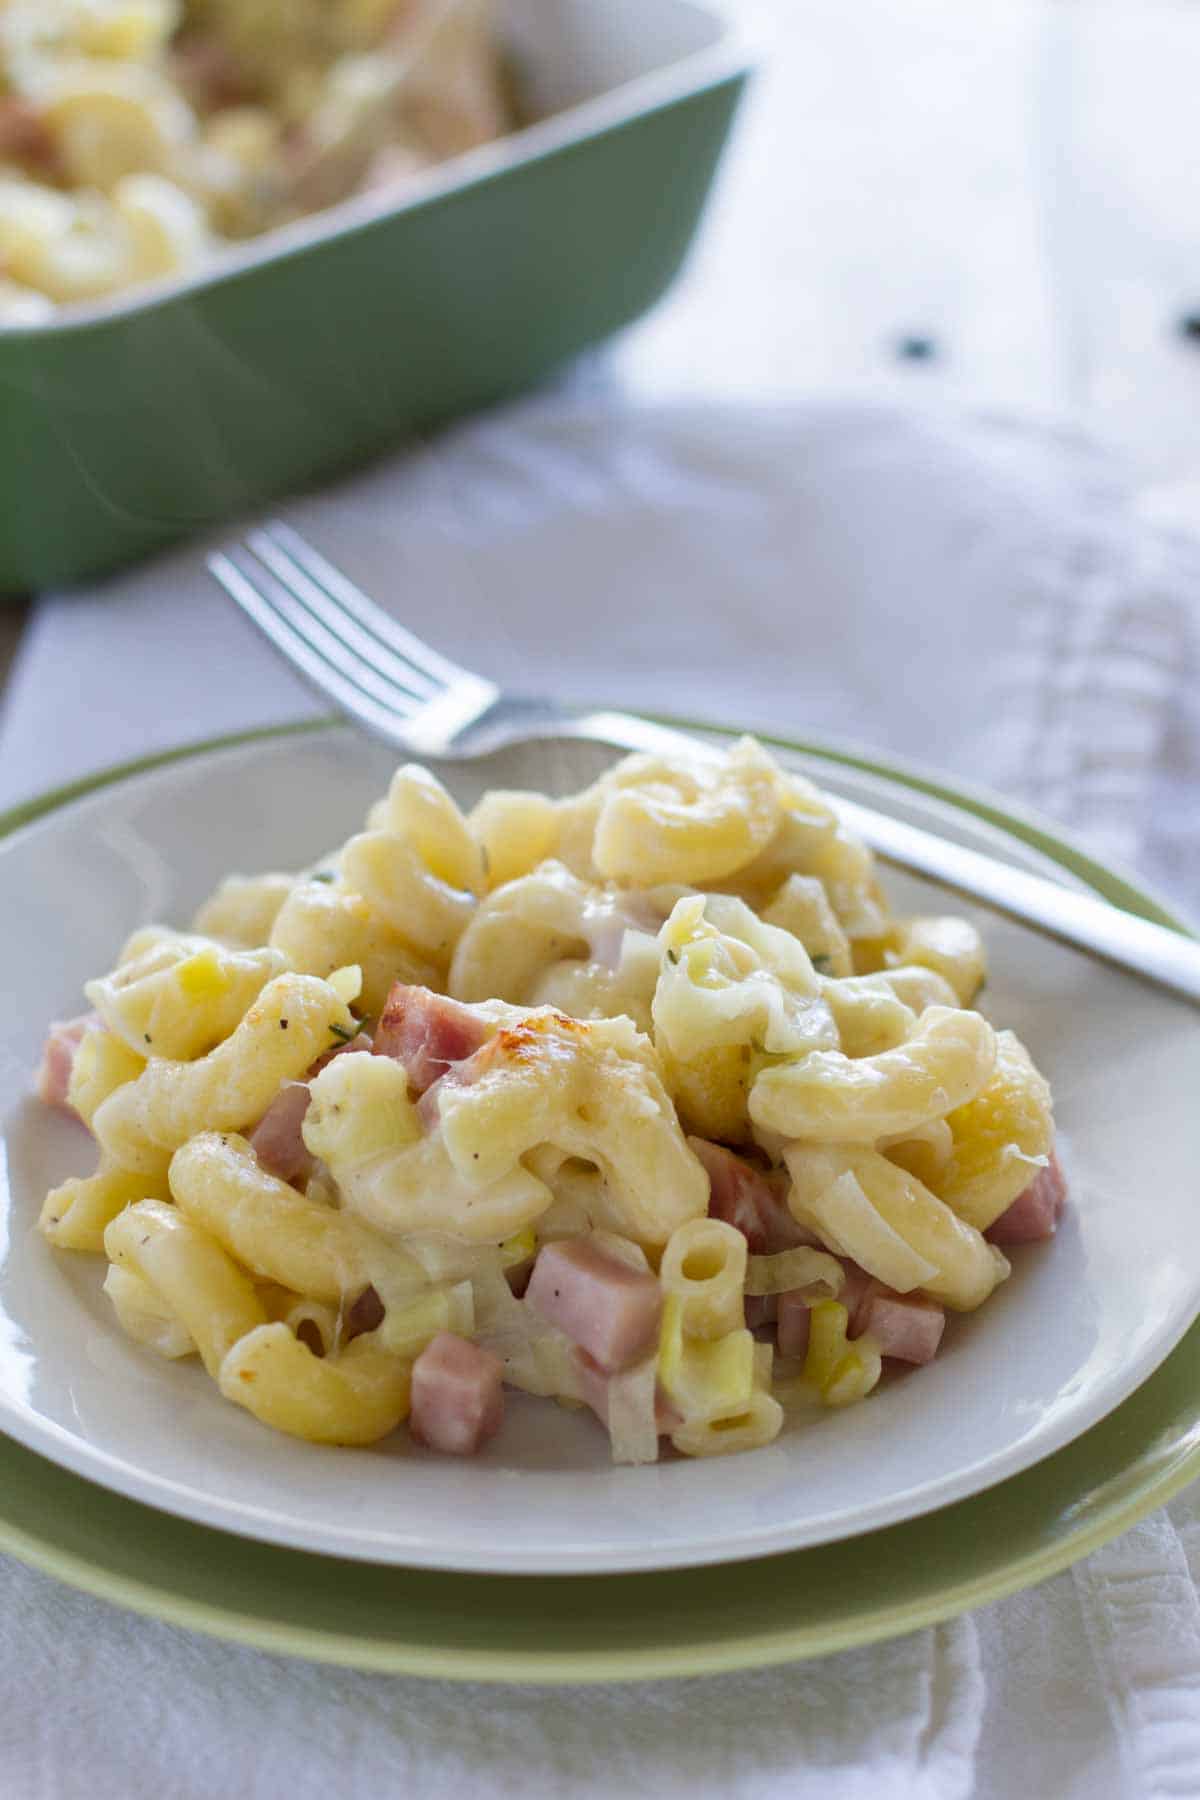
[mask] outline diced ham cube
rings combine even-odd
[[[435,1336],[417,1358],[412,1369],[410,1428],[413,1437],[433,1450],[456,1455],[472,1455],[501,1428],[504,1416],[503,1365],[495,1355],[452,1333],[444,1331]]]
[[[69,1020],[52,1023],[34,1079],[35,1092],[44,1103],[68,1110],[68,1090],[76,1053],[83,1038],[89,1029],[103,1029],[98,1015],[93,1012]]]
[[[746,1326],[752,1330],[774,1324],[777,1318],[779,1295],[773,1294],[762,1296],[746,1295],[744,1299],[744,1312]]]
[[[795,1290],[778,1295],[777,1320],[777,1343],[780,1356],[802,1358],[807,1354],[810,1325],[810,1308],[801,1291]]]
[[[1013,1245],[1046,1240],[1055,1234],[1067,1198],[1067,1183],[1056,1154],[1052,1152],[1048,1164],[985,1233],[989,1242],[998,1245]]]
[[[254,89],[246,73],[227,47],[209,39],[184,39],[172,48],[170,60],[171,72],[193,104],[206,113],[241,104],[253,99]]]
[[[707,1172],[710,1183],[709,1215],[730,1224],[743,1233],[752,1254],[770,1254],[796,1246],[818,1246],[819,1238],[793,1218],[787,1206],[782,1177],[776,1180],[723,1146],[698,1137],[688,1137],[690,1147]]]
[[[851,1338],[860,1335],[865,1327],[864,1322],[871,1298],[877,1292],[886,1291],[881,1283],[870,1275],[850,1258],[840,1258],[846,1278],[837,1299],[846,1307],[848,1315],[847,1334]]]
[[[864,1324],[856,1335],[869,1334],[883,1356],[915,1364],[923,1364],[932,1360],[941,1342],[945,1324],[944,1308],[935,1302],[885,1290],[871,1294],[864,1308]]]
[[[472,1056],[488,1038],[489,1027],[462,1004],[424,988],[397,982],[392,988],[374,1036],[374,1052],[401,1061],[416,1096],[423,1095],[451,1066]]]
[[[540,1250],[525,1295],[525,1305],[562,1331],[609,1373],[626,1367],[647,1353],[656,1340],[661,1319],[662,1298],[657,1276],[630,1266],[584,1237],[546,1243]]]
[[[58,153],[54,137],[41,111],[27,99],[16,95],[0,96],[0,161],[10,160],[34,166],[42,173],[56,173]]]
[[[302,1127],[311,1097],[308,1084],[300,1082],[289,1082],[284,1085],[247,1138],[260,1166],[268,1173],[287,1183],[298,1187],[307,1181],[312,1171],[314,1160],[303,1140]]]
[[[294,1186],[302,1186],[312,1174],[314,1160],[303,1140],[302,1128],[310,1100],[308,1080],[301,1082],[286,1082],[248,1137],[260,1165],[267,1172]],[[336,1045],[316,1060],[307,1071],[308,1079],[312,1079],[333,1059],[344,1054],[371,1051],[371,1039],[364,1034],[360,1034],[348,1043]]]
[[[842,1259],[847,1278],[838,1299],[847,1309],[847,1335],[851,1340],[869,1333],[883,1356],[919,1365],[932,1359],[940,1345],[946,1321],[943,1307],[921,1296],[900,1295],[869,1275],[849,1259]],[[778,1296],[777,1338],[780,1355],[802,1357],[807,1351],[809,1328],[809,1305],[801,1289]]]

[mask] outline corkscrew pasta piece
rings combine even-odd
[[[111,1262],[145,1281],[192,1339],[209,1374],[216,1379],[228,1350],[247,1333],[266,1323],[267,1315],[252,1282],[211,1236],[182,1215],[174,1206],[147,1199],[126,1207],[109,1225],[104,1236],[104,1248]]]
[[[687,1127],[699,1135],[727,1142],[748,1135],[747,1101],[754,1081],[768,1056],[801,1054],[818,1047],[837,1047],[838,1037],[833,1018],[804,949],[789,933],[761,923],[744,903],[729,896],[698,896],[680,899],[660,933],[662,960],[651,1013],[666,1079]]]
[[[138,1078],[117,1089],[97,1110],[92,1125],[102,1150],[117,1162],[134,1169],[158,1169],[164,1151],[171,1151],[206,1129],[235,1130],[260,1118],[284,1081],[298,1079],[321,1053],[355,1035],[357,1027],[344,1001],[330,984],[310,976],[285,973],[270,980],[231,1035],[195,1062],[174,1062],[154,1058]]]
[[[283,954],[269,949],[231,950],[211,940],[171,935],[152,942],[141,954],[122,961],[111,974],[85,984],[85,994],[105,1024],[140,1056],[188,1061],[210,1050],[234,1030],[270,979],[281,974],[286,966]]]
[[[170,1191],[182,1214],[201,1226],[258,1279],[274,1281],[293,1292],[318,1301],[337,1303],[360,1292],[372,1282],[372,1271],[356,1221],[344,1213],[316,1203],[261,1168],[247,1140],[231,1133],[201,1132],[182,1145],[170,1160]],[[421,1273],[415,1270],[414,1286],[423,1285]]]
[[[403,838],[412,845],[427,871],[456,891],[483,894],[487,880],[484,855],[460,809],[439,781],[426,770],[415,764],[405,764],[395,773],[373,829]]]
[[[342,872],[348,888],[365,900],[373,915],[417,956],[425,959],[441,973],[448,968],[453,951],[474,910],[474,896],[441,880],[425,866],[413,844],[385,832],[368,832],[352,838],[342,852]]]
[[[816,876],[790,873],[761,912],[762,922],[784,929],[800,941],[819,973],[839,978],[853,975],[853,963],[849,940],[834,911],[825,888]]]
[[[196,1344],[188,1331],[154,1287],[139,1274],[128,1268],[110,1263],[102,1287],[125,1334],[170,1361],[196,1354]]]
[[[699,884],[718,881],[744,867],[770,842],[782,815],[781,783],[777,767],[753,740],[743,738],[721,762],[689,764],[650,756],[628,758],[605,781],[591,850],[596,869],[605,878],[646,886],[661,883]]]
[[[92,1029],[84,1033],[74,1057],[67,1086],[67,1103],[90,1129],[95,1112],[104,1100],[119,1087],[139,1076],[145,1068],[146,1058],[138,1053],[120,1036],[108,1029]]]
[[[957,1309],[967,1311],[979,1305],[1010,1272],[1004,1256],[911,1174],[871,1148],[851,1144],[816,1146],[793,1144],[784,1153],[792,1183],[788,1204],[796,1219],[812,1227],[832,1250],[848,1257],[901,1294],[917,1289]]]
[[[805,1058],[762,1070],[749,1094],[749,1113],[756,1124],[795,1139],[866,1143],[900,1135],[973,1099],[989,1080],[996,1061],[995,1034],[980,1014],[932,1006],[920,1017],[907,1041],[874,1057],[850,1058],[840,1051],[817,1050]]]
[[[381,1013],[393,983],[398,980],[417,985],[438,985],[438,970],[374,910],[363,896],[334,881],[311,880],[297,882],[283,901],[271,929],[269,944],[283,955],[290,969],[324,978],[340,967],[358,965],[362,974],[362,1005],[369,1016]]]
[[[552,1005],[581,1018],[627,1015],[643,1030],[650,1025],[650,1005],[658,972],[658,951],[653,936],[670,904],[669,897],[660,905],[582,881],[560,863],[548,860],[535,871],[492,891],[476,910],[457,945],[447,983],[450,994],[470,1002],[499,997],[519,1005]]]
[[[937,1192],[959,1216],[982,1232],[993,1224],[1032,1181],[1053,1151],[1055,1132],[1049,1086],[1014,1033],[1006,1030],[997,1033],[997,1062],[992,1078],[973,1099],[946,1116],[953,1143],[933,1182]]]
[[[531,1013],[483,1047],[474,1080],[443,1083],[438,1091],[438,1116],[447,1151],[459,1173],[498,1171],[540,1142],[596,1165],[603,1177],[603,1211],[592,1222],[645,1245],[662,1245],[680,1222],[704,1213],[708,1196],[707,1176],[689,1148],[659,1074],[653,1048],[626,1019],[579,1022],[551,1012]]]
[[[864,942],[855,948],[860,967],[896,968],[902,966],[923,967],[941,976],[955,996],[955,1004],[970,1007],[987,979],[986,953],[980,934],[973,924],[961,917],[917,916],[894,921],[885,933],[873,942]]]
[[[335,1356],[318,1357],[282,1322],[266,1322],[250,1330],[230,1347],[216,1374],[222,1395],[277,1430],[310,1442],[347,1445],[369,1445],[390,1434],[408,1416],[411,1388],[411,1364],[379,1347],[373,1334],[357,1338]]]
[[[169,1196],[166,1178],[167,1159],[164,1153],[152,1168],[148,1156],[142,1157],[143,1167],[135,1169],[122,1166],[103,1156],[97,1173],[87,1177],[69,1179],[49,1191],[39,1216],[39,1229],[54,1247],[96,1254],[104,1248],[104,1234],[111,1221],[131,1203],[144,1199],[166,1200]]]
[[[489,892],[535,870],[538,865],[554,856],[558,832],[558,810],[554,801],[540,793],[511,790],[492,790],[483,796],[468,816],[468,826],[479,846]]]
[[[194,932],[242,949],[253,949],[268,942],[276,919],[298,878],[289,874],[274,872],[250,877],[228,876],[196,913],[193,923]]]

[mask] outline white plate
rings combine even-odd
[[[100,1260],[51,1252],[33,1227],[47,1186],[93,1165],[91,1139],[25,1096],[46,1021],[78,1010],[82,980],[107,966],[128,930],[151,917],[183,920],[225,871],[301,865],[349,834],[386,781],[391,760],[342,730],[211,752],[100,790],[0,843],[0,942],[4,943],[6,1004],[0,1022],[0,1104],[8,1182],[0,1182],[0,1430],[55,1461],[116,1491],[203,1523],[276,1543],[377,1562],[508,1573],[611,1571],[709,1564],[831,1541],[900,1521],[977,1491],[1048,1456],[1109,1412],[1156,1368],[1200,1309],[1200,1275],[1190,1255],[1200,1150],[1200,1036],[1194,1011],[1151,987],[1006,921],[980,913],[993,960],[986,1010],[1022,1036],[1053,1083],[1073,1201],[1055,1242],[1015,1253],[1013,1277],[978,1315],[954,1321],[935,1364],[891,1382],[865,1405],[790,1426],[772,1447],[746,1456],[625,1470],[609,1466],[606,1437],[589,1417],[516,1396],[502,1435],[481,1458],[464,1463],[420,1452],[403,1435],[372,1452],[309,1447],[272,1433],[224,1401],[196,1364],[164,1364],[122,1337],[100,1290]],[[879,778],[825,763],[812,770],[826,785],[1062,878],[1062,871],[975,818]],[[440,771],[467,802],[485,785],[576,786],[596,772],[598,751],[530,748],[480,766]],[[889,880],[900,908],[947,909],[947,896],[914,879]]]

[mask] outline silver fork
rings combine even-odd
[[[480,758],[511,744],[537,738],[584,739],[615,748],[710,759],[718,754],[712,745],[636,716],[610,711],[576,711],[549,699],[516,697],[436,652],[383,610],[293,530],[279,521],[250,532],[244,542],[208,557],[215,579],[303,677],[367,732],[409,755],[447,760]],[[1018,869],[848,799],[832,799],[844,822],[886,860],[935,880],[1200,1003],[1200,944],[1185,935],[1137,918],[1112,904]]]

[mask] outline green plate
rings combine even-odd
[[[370,1669],[467,1680],[579,1682],[703,1674],[814,1656],[915,1629],[1030,1586],[1085,1555],[1172,1497],[1200,1472],[1200,1329],[1198,1323],[1136,1394],[1074,1443],[1018,1477],[926,1517],[844,1543],[722,1567],[630,1576],[530,1578],[447,1574],[374,1566],[271,1547],[184,1522],[90,1484],[0,1437],[0,1547],[61,1579],[131,1609],[259,1648]],[[821,746],[783,741],[789,749],[871,771],[949,801],[1031,844],[1113,901],[1165,924],[1176,923],[1158,904],[1035,821],[1016,817],[990,797],[964,795],[934,781]],[[216,746],[203,745],[101,775],[19,808],[0,821],[0,837],[98,787]]]

